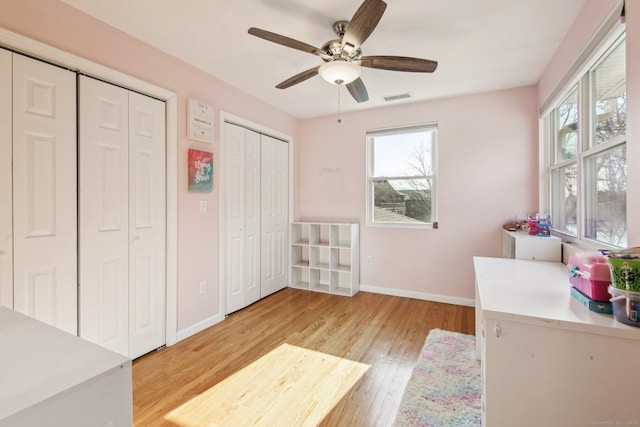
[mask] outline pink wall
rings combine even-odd
[[[297,120],[210,76],[56,0],[3,0],[0,21],[1,27],[172,91],[178,94],[178,186],[179,192],[178,235],[178,332],[219,315],[219,217],[220,207],[218,181],[219,171],[215,170],[213,193],[187,193],[187,150],[192,147],[212,151],[216,166],[219,156],[219,140],[211,145],[188,140],[185,136],[186,97],[194,97],[212,105],[216,111],[224,110],[275,130],[295,137]],[[208,215],[199,214],[199,200],[207,200],[209,205]],[[199,283],[204,280],[208,281],[209,291],[204,295],[199,295]]]
[[[472,255],[501,256],[501,228],[503,223],[515,219],[517,214],[535,212],[537,204],[537,93],[534,87],[517,89],[372,110],[343,115],[341,125],[332,117],[306,120],[300,125],[296,159],[296,180],[295,215],[297,219],[357,220],[360,224],[361,284],[427,294],[470,299],[474,298]],[[438,230],[392,229],[366,226],[365,201],[365,134],[367,130],[438,121],[439,130],[438,153]],[[365,262],[367,256],[373,256],[372,266]]]

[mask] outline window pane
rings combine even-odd
[[[573,235],[577,235],[577,166],[574,164],[566,167],[557,169],[552,172],[552,194],[553,198],[552,209],[552,220],[554,228],[560,231]]]
[[[432,178],[424,178],[422,179],[394,179],[373,181],[374,208],[373,217],[374,222],[409,223],[428,223],[432,222]]]
[[[387,130],[373,131],[367,134],[368,153],[367,162],[369,189],[367,196],[368,203],[367,218],[373,224],[415,225],[421,228],[427,225],[435,225],[435,201],[437,125],[429,124]]]
[[[433,174],[432,159],[432,153],[435,131],[433,130],[423,130],[414,132],[385,135],[378,135],[374,136],[374,155],[373,176],[390,177],[413,176],[428,176]]]
[[[566,87],[568,95],[553,106],[554,108],[544,120],[549,158],[550,203],[554,229],[581,239],[587,239],[614,246],[623,247],[627,246],[626,165],[626,119],[627,109],[626,86],[626,45],[624,35],[611,43],[606,53],[598,58],[589,58],[596,60],[587,72],[579,76],[579,83],[572,87]]]
[[[626,102],[625,43],[624,41],[611,52],[607,58],[594,69],[592,77],[594,87],[593,94],[595,99],[592,105],[595,110],[595,136],[593,146],[605,143],[615,138],[626,134]]]
[[[586,237],[611,245],[625,247],[627,243],[626,238],[627,233],[626,228],[626,150],[624,145],[588,158],[586,162],[587,176],[589,180],[587,184],[587,199],[586,228],[585,233]]]
[[[578,131],[578,116],[577,89],[575,87],[572,91],[557,109],[555,109],[556,133],[556,163],[564,160],[576,158],[577,153]]]

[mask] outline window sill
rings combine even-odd
[[[367,227],[378,228],[386,228],[403,229],[426,230],[437,230],[438,228],[437,223],[427,223],[423,224],[407,223],[381,223],[367,222]]]

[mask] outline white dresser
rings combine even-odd
[[[131,360],[123,356],[9,309],[0,306],[0,427],[68,427],[72,426],[127,427],[132,426],[132,391]]]
[[[566,266],[562,263],[474,257],[476,281],[476,320],[477,354],[481,359],[483,387],[483,426],[496,427],[620,425],[640,425],[640,329],[619,323],[611,316],[590,311],[571,297]]]

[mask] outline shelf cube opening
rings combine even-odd
[[[330,268],[330,252],[328,247],[310,247],[310,266],[313,267],[328,269]]]
[[[317,290],[315,291],[329,292],[331,279],[330,273],[328,270],[314,269],[310,269],[310,280],[309,285],[310,289]]]
[[[336,270],[342,270],[351,271],[351,250],[342,248],[331,248],[331,269]]]
[[[309,244],[309,225],[305,224],[293,223],[291,230],[292,236],[291,240],[295,245],[295,243],[302,244]]]
[[[352,228],[348,225],[331,225],[331,245],[338,247],[351,247],[352,244],[351,239],[351,232]]]
[[[305,246],[298,245],[298,246],[293,245],[291,253],[291,260],[292,266],[309,266],[309,247]]]
[[[320,236],[320,229],[319,224],[310,224],[309,227],[309,240],[308,240],[310,245],[316,245],[319,243],[320,239],[319,234]]]
[[[351,277],[351,273],[347,272],[337,271],[331,271],[331,292],[351,296],[352,294]]]
[[[293,287],[300,288],[309,289],[309,283],[310,279],[309,274],[309,269],[297,267],[292,267],[292,273],[291,284]]]

